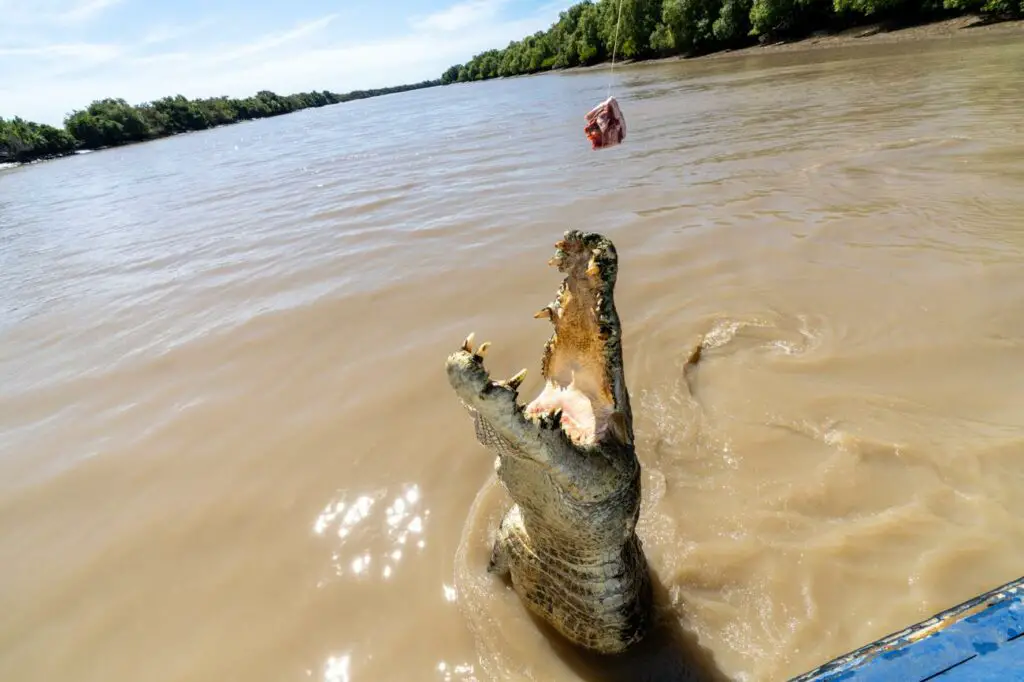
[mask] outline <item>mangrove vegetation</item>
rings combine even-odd
[[[506,48],[483,51],[464,64],[453,65],[442,74],[442,83],[467,82],[535,73],[548,70],[593,65],[607,61],[614,55],[617,59],[640,60],[672,56],[689,57],[766,42],[797,39],[818,31],[831,32],[875,21],[897,27],[977,13],[996,19],[1024,16],[1024,0],[596,0],[586,0],[563,11],[549,29],[510,43]]]
[[[192,99],[179,95],[137,105],[128,104],[124,99],[106,99],[95,101],[83,110],[74,111],[66,117],[62,128],[27,121],[17,117],[10,120],[0,119],[0,163],[18,163],[65,156],[79,150],[92,150],[128,144],[255,119],[271,117],[306,109],[404,91],[441,85],[439,79],[412,84],[338,94],[327,91],[301,93],[283,96],[265,90],[243,100],[224,97]]]

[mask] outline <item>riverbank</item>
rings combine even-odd
[[[267,90],[245,99],[220,97],[190,100],[178,95],[134,106],[122,99],[106,99],[93,101],[86,109],[74,112],[66,118],[62,128],[37,123],[16,117],[10,120],[0,119],[0,169],[5,164],[20,164],[55,159],[86,151],[93,151],[160,139],[184,133],[195,132],[256,119],[278,116],[303,110],[412,90],[440,86],[439,79],[370,90],[358,90],[340,94],[324,90],[281,96]]]
[[[779,53],[789,53],[874,44],[894,44],[946,39],[963,39],[1020,34],[1024,39],[1024,19],[996,20],[980,15],[965,15],[959,17],[896,27],[882,23],[865,24],[832,32],[820,31],[802,38],[753,45],[692,56],[678,55],[660,58],[616,61],[616,67],[646,64],[653,64],[690,61],[703,61]],[[572,73],[608,69],[609,61],[598,64],[553,70],[552,72]]]
[[[940,8],[925,2],[911,2],[894,5],[885,0],[703,0],[697,4],[684,0],[652,0],[631,8],[631,20],[621,26],[615,0],[584,0],[564,10],[548,29],[509,43],[506,47],[481,51],[464,64],[454,64],[441,74],[442,84],[470,82],[552,71],[606,66],[612,60],[623,63],[718,56],[793,44],[806,46],[890,33],[912,39],[1005,22],[1011,25],[1024,19],[1024,4],[1019,0],[984,0],[984,10],[980,0],[944,0]]]
[[[820,32],[798,40],[776,42],[723,51],[690,58],[701,60],[782,52],[793,52],[867,44],[900,43],[960,37],[976,37],[994,35],[1024,34],[1024,20],[1005,20],[1001,21],[978,15],[965,16],[908,26],[894,27],[881,23],[863,25],[838,31],[834,33]],[[681,57],[673,57],[666,60],[681,60]]]

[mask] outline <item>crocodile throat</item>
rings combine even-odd
[[[524,410],[529,418],[558,414],[561,428],[573,442],[582,445],[592,445],[602,438],[610,425],[619,438],[632,439],[626,424],[630,420],[622,372],[618,318],[611,298],[617,272],[616,254],[612,243],[598,235],[586,235],[573,231],[556,244],[557,251],[550,263],[567,275],[554,301],[537,313],[534,317],[550,319],[555,329],[544,350],[542,372],[546,382],[542,391]]]

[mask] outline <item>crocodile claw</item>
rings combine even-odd
[[[524,368],[504,383],[514,390],[518,390],[525,378],[527,374],[527,369]]]

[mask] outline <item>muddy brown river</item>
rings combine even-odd
[[[582,133],[582,115],[608,92],[605,69],[411,92],[0,172],[0,679],[21,682],[209,682],[566,681],[687,679],[685,657],[704,657],[727,680],[780,681],[1024,573],[1024,40],[1005,35],[616,67],[613,84],[631,128],[624,146],[592,153]],[[652,650],[625,675],[572,656],[528,618],[513,594],[485,573],[488,534],[504,500],[491,480],[493,457],[476,444],[468,418],[446,383],[443,359],[472,331],[493,343],[487,362],[497,375],[530,369],[524,392],[538,392],[540,352],[551,327],[531,315],[552,297],[560,276],[545,264],[555,240],[569,227],[603,231],[615,241],[622,261],[617,296],[644,483],[641,535],[679,639],[677,651]],[[688,383],[681,369],[692,344],[705,335],[710,348]]]

